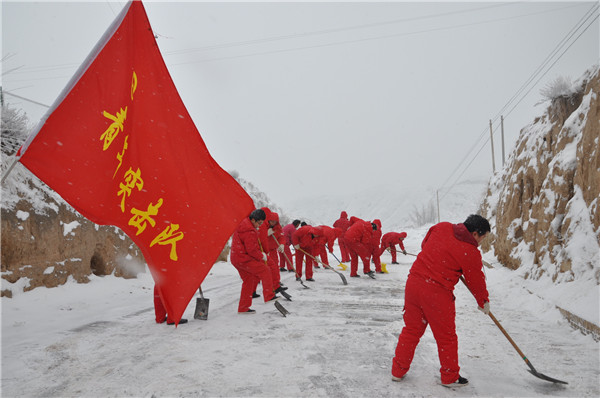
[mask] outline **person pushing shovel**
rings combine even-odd
[[[392,381],[399,381],[405,376],[409,369],[417,346],[421,337],[429,324],[437,344],[440,364],[441,384],[447,387],[460,387],[468,384],[468,380],[459,374],[457,337],[455,329],[455,306],[453,290],[460,277],[464,275],[464,280],[476,299],[479,309],[488,315],[490,311],[488,293],[482,266],[482,258],[478,246],[490,230],[490,223],[481,215],[470,215],[464,223],[454,224],[447,222],[439,223],[430,228],[422,243],[422,249],[412,266],[405,286],[404,327],[399,337],[392,365]]]
[[[266,219],[266,215],[263,209],[256,209],[247,217],[242,221],[234,233],[232,239],[230,259],[232,264],[237,270],[242,280],[242,284],[238,309],[238,313],[243,314],[254,314],[256,311],[250,308],[252,301],[252,293],[259,280],[262,284],[264,301],[266,302],[278,299],[279,297],[275,295],[272,278],[270,270],[266,264],[267,256],[260,248],[258,229]]]

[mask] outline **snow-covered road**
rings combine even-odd
[[[569,382],[566,386],[549,383],[528,374],[526,365],[489,317],[477,311],[475,302],[466,288],[459,284],[455,289],[461,374],[469,379],[470,385],[456,391],[439,386],[439,365],[436,345],[429,328],[418,347],[411,370],[402,382],[391,382],[390,369],[397,337],[403,325],[402,314],[404,283],[414,257],[400,256],[400,265],[392,265],[384,253],[389,273],[376,278],[349,278],[349,271],[344,271],[349,283],[346,287],[334,272],[322,269],[315,271],[315,282],[304,282],[311,289],[304,289],[289,272],[282,276],[294,301],[280,301],[292,313],[285,318],[270,304],[255,300],[256,315],[237,315],[236,310],[241,281],[230,263],[217,263],[203,284],[204,295],[211,300],[208,321],[193,320],[194,298],[184,315],[191,321],[179,327],[155,324],[152,303],[153,281],[148,273],[132,280],[112,277],[93,277],[91,283],[83,285],[72,282],[55,289],[38,288],[10,299],[2,298],[2,397],[124,397],[202,396],[319,397],[445,397],[464,396],[495,397],[552,396],[563,397],[600,396],[600,368],[599,343],[571,328],[552,304],[525,288],[525,282],[514,272],[504,269],[486,269],[492,311],[539,372]]]

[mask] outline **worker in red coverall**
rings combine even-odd
[[[343,236],[350,256],[351,268],[351,277],[361,277],[358,274],[358,262],[359,256],[363,263],[363,270],[364,274],[371,274],[374,272],[370,270],[370,256],[372,251],[373,231],[376,226],[367,221],[355,217],[350,218],[351,225]]]
[[[278,263],[278,252],[283,252],[283,241],[284,243],[282,228],[279,222],[279,217],[277,213],[271,211],[266,207],[262,208],[266,215],[266,220],[259,228],[259,240],[261,244],[261,248],[267,255],[267,264],[271,272],[273,284],[276,293],[279,293],[283,290],[287,290],[287,287],[282,287],[280,280],[280,273]]]
[[[154,297],[155,319],[156,323],[163,323],[165,322],[169,325],[174,325],[175,321],[168,317],[167,312],[163,304],[159,294],[158,286],[155,283],[154,290]],[[184,324],[188,322],[188,320],[184,318],[180,318],[179,324]]]
[[[321,232],[321,236],[318,242],[318,254],[321,258],[321,262],[327,267],[331,264],[329,264],[327,252],[333,253],[333,249],[335,241],[342,233],[341,229],[337,228],[333,228],[325,225],[320,226],[316,227]]]
[[[295,250],[296,276],[296,280],[301,280],[302,274],[303,262],[305,261],[306,265],[305,269],[306,281],[314,281],[313,276],[313,265],[314,261],[311,256],[315,257],[317,254],[317,246],[320,235],[320,231],[309,225],[302,226],[293,233],[292,240]],[[305,255],[305,252],[311,255],[309,256]]]
[[[381,274],[385,273],[382,270],[380,258],[381,252],[380,243],[382,235],[382,230],[381,232],[382,224],[379,219],[376,219],[371,223],[376,225],[378,227],[372,231],[371,257],[372,260],[375,265],[375,269],[376,273]]]
[[[338,239],[338,244],[340,248],[341,258],[341,262],[346,262],[350,261],[350,258],[345,241],[344,235],[350,225],[350,222],[347,215],[346,211],[342,211],[339,219],[333,223],[333,227],[341,229],[342,235]]]
[[[395,245],[399,245],[400,249],[405,256],[407,253],[404,246],[403,241],[408,235],[404,232],[399,233],[397,232],[388,232],[382,236],[381,243],[381,247],[380,254],[384,253],[386,249],[390,249],[392,260],[392,264],[398,264],[396,255],[397,249],[396,251]]]
[[[453,294],[454,287],[462,274],[468,287],[473,294],[481,311],[489,315],[489,301],[484,274],[482,270],[482,259],[478,246],[490,230],[489,222],[480,215],[470,215],[463,224],[453,224],[446,222],[439,223],[430,228],[422,243],[422,249],[411,268],[405,287],[404,326],[398,340],[392,367],[392,380],[399,381],[408,371],[420,339],[429,323],[438,347],[442,385],[451,387],[468,385],[468,380],[459,375],[457,335],[455,329],[455,298]]]
[[[264,301],[267,302],[277,298],[274,292],[273,284],[270,270],[266,264],[267,255],[260,249],[258,229],[265,219],[267,214],[261,209],[256,209],[249,216],[242,221],[234,233],[232,239],[230,258],[232,264],[238,271],[242,280],[242,285],[238,309],[238,313],[245,314],[243,313],[251,314],[256,312],[250,308],[252,301],[252,294],[259,280],[262,284]]]
[[[290,247],[292,244],[292,236],[300,224],[300,220],[295,219],[292,223],[285,225],[282,230],[284,238],[284,252],[280,254],[280,271],[285,271],[287,267],[287,272],[294,272],[293,259],[292,253]]]

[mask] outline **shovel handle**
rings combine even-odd
[[[530,368],[533,372],[538,373],[533,366],[511,337],[496,318],[491,311],[488,314],[495,324],[500,330],[511,344],[513,347]],[[463,276],[461,274],[460,279],[470,292],[472,293],[471,289],[467,284]]]
[[[204,300],[203,292],[202,291],[200,286],[199,289],[199,293],[202,300]]]

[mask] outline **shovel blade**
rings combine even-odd
[[[286,317],[287,314],[290,314],[284,306],[283,308],[283,305],[277,301],[276,302],[275,300],[274,305],[277,309],[283,316],[284,317]]]
[[[348,285],[348,283],[344,275],[340,273],[337,274],[340,275],[341,278],[344,285]]]
[[[205,298],[197,298],[195,310],[194,314],[194,318],[197,319],[203,320],[207,320],[208,315],[209,303],[209,299]]]
[[[567,382],[556,379],[545,375],[533,370],[529,369],[527,370],[533,375],[541,379],[555,383],[565,384],[569,384]]]

